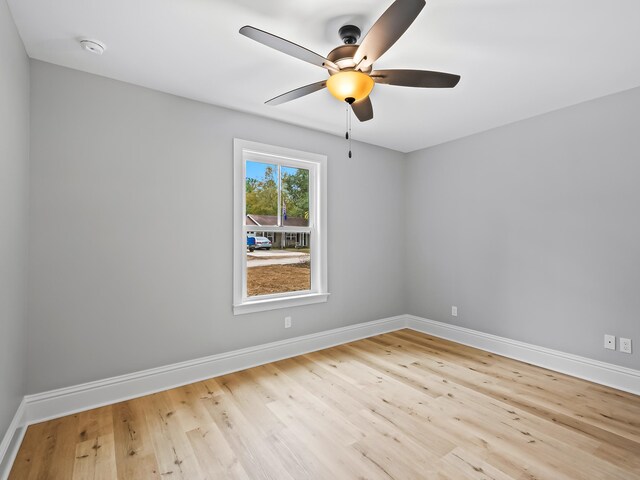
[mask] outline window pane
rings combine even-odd
[[[273,226],[277,225],[278,205],[278,166],[276,165],[251,161],[246,161],[246,168],[245,186],[246,190],[246,206],[245,225],[268,226]]]
[[[309,225],[309,170],[300,168],[288,167],[281,167],[282,187],[282,225],[298,227]]]
[[[247,258],[247,295],[251,297],[288,292],[311,290],[310,247],[310,233],[301,232],[287,233],[279,232],[271,233],[271,241],[257,233],[248,235]]]

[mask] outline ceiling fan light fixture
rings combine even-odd
[[[342,102],[346,102],[359,121],[364,122],[373,119],[373,107],[369,95],[376,83],[419,88],[454,88],[460,80],[460,75],[424,70],[373,70],[373,65],[405,32],[418,16],[426,4],[426,0],[394,0],[384,13],[380,16],[358,44],[361,32],[359,28],[351,24],[342,26],[338,33],[345,43],[335,48],[325,57],[285,39],[248,25],[241,27],[239,33],[266,46],[327,70],[330,76],[327,80],[319,81],[290,91],[268,100],[265,104],[278,105],[296,99],[320,90],[326,87],[335,98]]]
[[[341,101],[345,101],[350,97],[356,102],[365,98],[370,94],[374,86],[374,81],[369,75],[353,70],[348,71],[341,71],[329,77],[326,82],[326,86],[330,93],[336,98]]]

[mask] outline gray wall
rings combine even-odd
[[[27,56],[11,17],[5,0],[0,0],[0,441],[10,423],[25,392],[24,377],[26,358],[26,319],[24,314],[25,300],[26,246],[29,137],[29,65]]]
[[[634,89],[410,154],[406,165],[407,249],[408,313],[634,368],[640,367],[640,89]],[[635,354],[629,355],[602,349],[605,332],[634,339]],[[459,317],[451,317],[451,305],[459,306]]]
[[[37,61],[31,61],[32,97],[30,256],[28,393],[80,383],[197,357],[403,313],[402,294],[402,249],[397,246],[404,229],[402,183],[404,179],[402,154],[363,144],[354,144],[354,158],[348,159],[345,139],[209,105]],[[329,303],[250,315],[232,316],[232,137],[328,154],[329,282]],[[284,330],[283,316],[293,315],[293,328]],[[364,235],[376,241],[361,242]]]
[[[407,155],[357,143],[353,160],[346,159],[346,143],[340,138],[32,60],[29,331],[28,393],[32,393],[402,313],[410,313],[639,369],[638,356],[606,351],[601,347],[604,332],[640,340],[640,267],[640,192],[638,188],[640,143],[640,90],[625,92]],[[327,304],[241,316],[232,316],[232,137],[329,154],[329,282],[332,295]],[[284,331],[283,316],[293,315],[294,327]],[[457,319],[450,316],[451,304],[460,307]],[[364,235],[376,242],[359,242]]]

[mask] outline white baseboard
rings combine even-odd
[[[26,429],[23,423],[25,408],[25,401],[23,398],[0,444],[0,479],[6,479],[10,472],[11,467],[17,453]]]
[[[18,424],[31,424],[145,395],[317,350],[404,328],[409,328],[484,350],[636,394],[640,394],[640,371],[590,359],[441,322],[426,319],[410,315],[401,315],[388,318],[354,325],[183,362],[78,385],[26,396],[20,410],[25,412]]]
[[[507,357],[611,387],[628,392],[640,395],[640,371],[571,354],[461,327],[410,315],[406,315],[407,327],[417,331],[429,334]]]
[[[457,326],[409,315],[402,315],[354,325],[183,362],[83,384],[25,396],[0,446],[0,465],[4,466],[6,472],[0,471],[0,478],[4,479],[14,459],[27,425],[134,398],[287,358],[381,334],[407,328],[453,341],[632,393],[640,395],[640,371],[598,361]]]
[[[293,338],[257,346],[119,376],[69,387],[26,396],[25,401],[26,408],[24,422],[31,424],[165,390],[233,372],[372,336],[404,328],[406,324],[406,316],[402,315]]]

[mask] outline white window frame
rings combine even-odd
[[[327,157],[323,155],[234,138],[234,233],[233,254],[234,268],[233,309],[234,315],[326,302],[329,297],[327,275]],[[299,292],[286,292],[278,294],[248,297],[246,292],[247,252],[245,236],[248,231],[259,231],[283,232],[302,232],[310,233],[311,255],[311,289]],[[246,160],[309,169],[309,227],[261,226],[245,226],[246,204]],[[281,207],[279,203],[278,213]]]

